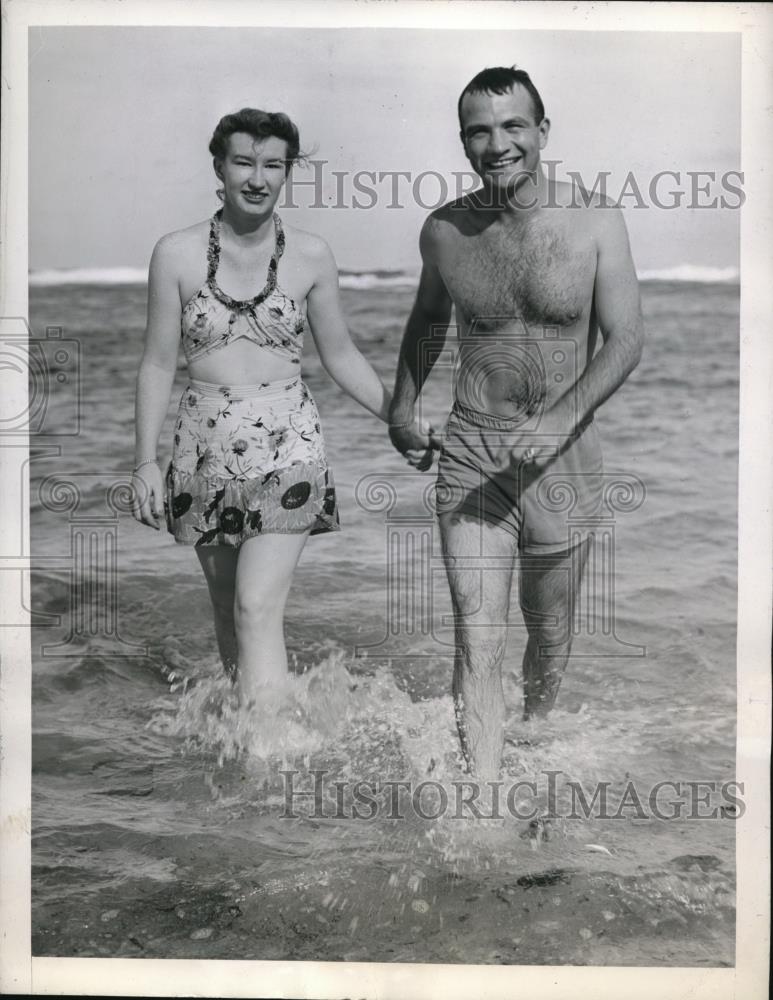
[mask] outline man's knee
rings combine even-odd
[[[539,599],[538,595],[521,593],[520,605],[523,618],[530,638],[544,645],[558,646],[564,644],[571,644],[574,607],[573,597],[568,587],[562,592],[554,590],[546,601],[544,594]]]
[[[563,641],[557,642],[547,638],[537,637],[533,642],[533,648],[536,652],[537,659],[544,661],[549,660],[553,662],[565,662],[569,657],[571,653],[572,641],[571,637]]]
[[[543,659],[568,657],[571,651],[573,636],[570,617],[553,616],[551,625],[547,625],[543,622],[538,625],[533,624],[526,624],[529,637],[529,646],[536,651],[538,656]]]
[[[475,672],[488,672],[496,670],[500,667],[503,659],[506,645],[506,633],[504,628],[484,626],[460,628],[459,633],[459,644],[465,663],[469,669]]]

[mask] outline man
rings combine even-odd
[[[470,769],[485,781],[498,777],[504,740],[505,710],[501,678],[514,562],[519,555],[519,597],[528,636],[523,662],[524,718],[544,715],[552,708],[571,649],[573,611],[590,543],[571,534],[565,497],[573,499],[572,515],[593,518],[601,503],[601,455],[593,414],[637,366],[642,350],[643,333],[638,288],[622,214],[603,199],[546,177],[539,160],[551,128],[540,97],[526,71],[496,67],[480,72],[464,89],[458,103],[461,142],[483,187],[434,211],[425,222],[420,239],[423,267],[418,293],[403,338],[390,420],[392,443],[413,462],[426,445],[441,446],[435,435],[420,437],[413,422],[417,396],[444,343],[453,305],[459,336],[454,405],[443,441],[438,473],[437,510],[455,618],[456,646],[453,691],[461,743]],[[598,331],[603,342],[594,357]]]

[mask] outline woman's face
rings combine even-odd
[[[273,136],[258,140],[246,133],[233,133],[228,140],[228,148],[225,158],[215,161],[215,170],[224,187],[224,203],[232,209],[248,215],[262,215],[272,212],[286,178],[287,145],[284,140]]]

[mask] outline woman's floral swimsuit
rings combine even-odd
[[[293,378],[254,385],[223,386],[191,379],[181,397],[175,427],[173,455],[166,477],[166,512],[168,529],[179,543],[199,545],[225,544],[235,546],[260,533],[318,533],[340,530],[334,483],[327,463],[317,407],[299,375]],[[299,367],[306,316],[277,285],[278,262],[284,249],[284,233],[278,216],[274,216],[276,242],[263,292],[249,301],[235,300],[220,291],[215,280],[220,251],[219,233],[221,213],[214,215],[210,228],[207,281],[186,304],[182,314],[182,342],[188,363],[243,337],[282,353]]]

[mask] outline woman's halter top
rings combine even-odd
[[[280,218],[274,213],[275,247],[268,268],[266,284],[262,291],[252,299],[242,301],[231,298],[218,287],[216,277],[220,254],[220,230],[222,214],[220,209],[211,220],[207,255],[208,267],[206,283],[195,293],[182,310],[181,333],[183,348],[188,364],[243,337],[264,348],[275,350],[293,364],[300,364],[306,313],[277,286],[278,263],[284,251],[285,237]]]

